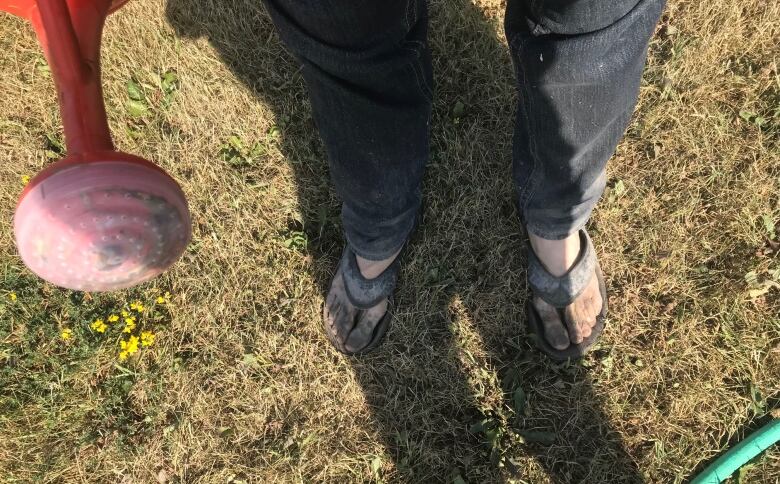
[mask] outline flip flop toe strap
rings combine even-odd
[[[579,233],[580,237],[580,253],[574,264],[567,273],[559,277],[550,274],[538,258],[529,244],[528,257],[528,282],[533,292],[546,302],[556,308],[564,308],[573,302],[585,288],[593,275],[597,264],[597,258],[590,238],[585,230],[581,229]]]
[[[347,244],[341,257],[340,266],[345,284],[346,294],[351,303],[358,309],[370,309],[392,294],[395,287],[400,266],[397,258],[385,271],[375,278],[367,279],[360,273],[355,254]]]

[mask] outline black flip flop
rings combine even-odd
[[[527,320],[530,331],[535,334],[537,347],[555,361],[581,358],[597,341],[605,328],[607,309],[607,292],[604,278],[598,262],[592,242],[584,228],[579,231],[581,245],[580,254],[571,269],[561,277],[554,276],[547,271],[528,243],[528,283],[533,293],[555,308],[564,324],[569,325],[564,315],[564,309],[575,300],[586,287],[594,273],[597,278],[602,301],[602,308],[596,319],[596,323],[590,335],[578,344],[571,344],[564,350],[555,349],[546,339],[542,320],[531,299],[527,304]]]
[[[393,301],[393,293],[395,288],[400,267],[400,254],[387,269],[374,279],[365,279],[360,272],[355,254],[347,244],[343,252],[335,278],[340,274],[344,282],[345,292],[349,303],[360,311],[364,311],[374,307],[384,299],[388,299],[388,309],[373,329],[369,342],[358,351],[347,350],[342,341],[337,337],[335,328],[331,327],[328,323],[324,313],[326,300],[323,307],[323,326],[326,337],[337,350],[348,355],[357,355],[369,352],[377,347],[383,339],[388,329],[391,318],[390,311]],[[355,317],[359,320],[361,312]]]

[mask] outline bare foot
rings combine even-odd
[[[323,318],[331,341],[339,350],[349,353],[354,353],[363,350],[372,342],[375,329],[387,311],[388,300],[384,299],[369,309],[360,309],[352,305],[347,296],[342,273],[339,271],[332,281],[323,310]],[[356,259],[361,275],[367,279],[375,278],[384,272],[393,262],[399,253],[400,249],[393,256],[381,261],[370,261],[356,255]]]
[[[586,287],[578,297],[562,311],[568,324],[562,322],[556,309],[538,296],[534,296],[533,303],[542,321],[544,328],[544,336],[551,346],[558,350],[564,350],[571,344],[579,344],[586,338],[590,336],[602,307],[602,300],[595,271]],[[564,275],[575,263],[580,252],[580,240],[579,233],[575,233],[563,240],[553,240],[543,239],[529,232],[529,237],[533,250],[548,272],[557,277]]]

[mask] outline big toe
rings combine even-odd
[[[557,350],[564,350],[569,347],[570,343],[569,335],[555,308],[544,301],[540,298],[536,297],[534,300],[534,305],[541,319],[544,330],[544,338],[551,346]]]
[[[355,323],[355,312],[351,305],[336,298],[325,306],[323,317],[326,325],[326,330],[329,335],[331,340],[339,349],[344,349],[346,341],[352,330]]]

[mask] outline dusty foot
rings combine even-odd
[[[590,335],[595,324],[602,307],[602,300],[595,272],[584,290],[574,302],[565,308],[564,315],[568,325],[561,321],[555,308],[544,301],[539,296],[534,296],[533,303],[541,318],[544,328],[544,337],[555,349],[564,350],[571,344],[578,344]],[[563,240],[548,240],[529,233],[530,242],[535,253],[547,270],[554,276],[562,276],[570,269],[576,260],[580,250],[580,241],[579,234],[575,233]]]
[[[347,296],[342,275],[339,270],[332,282],[326,300],[323,312],[324,321],[331,340],[339,350],[350,353],[359,352],[371,343],[375,328],[387,311],[388,299],[383,300],[370,309],[360,309],[353,306]],[[366,279],[372,279],[382,274],[398,255],[400,251],[383,261],[369,261],[356,255],[357,263],[361,273]]]

